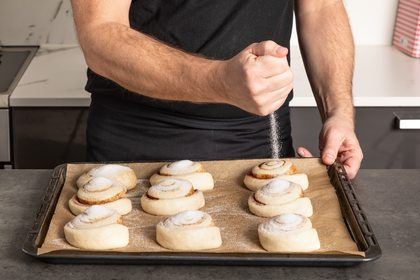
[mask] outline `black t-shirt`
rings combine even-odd
[[[227,59],[232,57],[252,43],[268,40],[272,40],[285,47],[289,48],[293,17],[293,0],[138,0],[131,3],[129,16],[131,28],[154,37],[170,45],[188,52],[200,54],[206,57],[217,59]],[[251,114],[231,105],[221,104],[200,104],[185,102],[160,100],[129,92],[117,84],[99,75],[88,69],[88,82],[85,89],[93,94],[93,98],[98,95],[110,95],[128,102],[134,102],[171,114],[189,115],[200,118],[223,119],[249,118]],[[291,93],[288,99],[280,110],[288,110],[288,104],[292,96]]]

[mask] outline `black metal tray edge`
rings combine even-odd
[[[35,217],[34,223],[23,244],[22,251],[26,254],[46,262],[55,263],[82,264],[167,264],[228,265],[275,265],[298,266],[352,266],[378,259],[381,255],[380,247],[356,196],[353,185],[348,179],[344,168],[339,162],[328,167],[328,173],[332,184],[336,189],[337,194],[344,204],[340,203],[343,216],[350,233],[355,241],[364,248],[358,248],[365,252],[365,257],[353,255],[333,254],[270,254],[259,253],[241,254],[187,253],[137,253],[89,252],[81,254],[76,251],[57,251],[37,256],[37,250],[43,242],[64,182],[67,164],[63,164],[55,167],[44,194],[42,203]]]

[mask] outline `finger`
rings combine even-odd
[[[322,160],[324,164],[329,165],[333,164],[335,160],[337,157],[339,149],[342,144],[344,140],[341,136],[335,134],[330,132],[327,132],[324,138],[326,140],[324,141],[323,142],[324,146],[321,154],[322,156]]]
[[[258,43],[252,44],[250,47],[251,52],[256,56],[260,56],[269,55],[281,58],[286,56],[288,52],[288,49],[283,47],[279,45],[273,41],[269,40],[270,41],[265,41]]]
[[[303,158],[308,157],[313,157],[312,153],[310,151],[303,147],[298,147],[296,151],[300,158],[301,157]]]
[[[271,103],[275,102],[279,100],[285,100],[293,88],[293,84],[289,83],[283,87],[274,91],[261,93],[258,95],[262,98],[260,104],[262,104],[262,106],[267,106]]]
[[[262,77],[267,78],[278,75],[284,73],[290,69],[288,62],[286,58],[280,58],[272,56],[266,55],[264,56],[260,56],[256,58],[256,66],[258,70],[258,74]]]
[[[291,71],[290,70],[281,74],[270,77],[265,79],[266,84],[267,82],[267,86],[266,90],[269,91],[274,91],[282,88],[291,83],[293,83],[293,75]]]
[[[358,170],[360,169],[361,163],[361,159],[360,159],[357,157],[348,157],[343,163],[343,165],[346,171],[347,175],[349,179],[354,179],[357,174]]]

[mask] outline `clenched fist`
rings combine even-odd
[[[286,57],[288,50],[272,41],[262,41],[264,42],[252,44],[231,59],[221,62],[217,70],[217,77],[220,82],[219,94],[224,102],[238,107],[253,114],[264,116],[273,112],[282,106],[293,87],[293,76]]]

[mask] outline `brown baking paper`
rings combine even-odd
[[[252,192],[244,187],[243,180],[246,173],[254,166],[264,161],[264,159],[256,160],[210,161],[202,162],[205,169],[212,174],[215,180],[215,188],[204,193],[206,204],[201,210],[210,214],[216,225],[220,228],[223,241],[223,245],[217,249],[205,251],[215,253],[269,253],[261,247],[258,239],[257,226],[266,219],[252,215],[248,210],[247,201]],[[305,192],[305,196],[309,197],[313,205],[314,214],[311,218],[314,227],[318,232],[321,245],[321,249],[312,253],[323,253],[327,252],[359,255],[364,256],[364,252],[359,251],[356,244],[352,239],[343,220],[334,187],[330,184],[325,166],[316,158],[308,159],[290,159],[297,167],[297,173],[306,173],[309,178],[309,189]],[[70,245],[65,240],[63,230],[64,225],[74,217],[68,207],[68,201],[76,191],[75,182],[80,175],[96,165],[93,164],[68,164],[67,169],[66,180],[61,193],[44,242],[38,250],[38,254],[60,250],[81,250]],[[147,214],[140,208],[139,197],[132,198],[134,211],[123,217],[123,222],[130,230],[130,242],[128,247],[112,250],[116,252],[169,252],[155,241],[155,225],[165,217]],[[142,193],[147,189],[148,185],[147,179],[165,163],[132,163],[127,165],[134,169],[139,179],[139,187]]]

